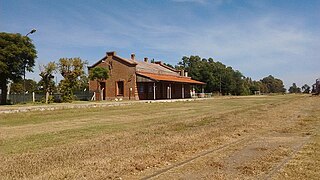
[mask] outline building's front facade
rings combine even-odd
[[[89,81],[89,87],[91,91],[97,91],[97,97],[102,97],[103,100],[123,99],[132,100],[143,100],[147,99],[151,100],[162,99],[174,99],[189,98],[191,97],[194,85],[204,85],[205,83],[194,80],[187,76],[187,73],[176,70],[165,65],[160,62],[150,63],[146,57],[143,61],[137,61],[134,54],[132,54],[130,59],[127,59],[117,56],[115,52],[107,52],[106,56],[93,65],[89,67],[89,70],[97,66],[106,67],[109,71],[109,78],[106,80],[100,83],[101,94],[99,94],[97,81]]]

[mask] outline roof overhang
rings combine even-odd
[[[157,81],[177,82],[182,83],[197,84],[202,85],[206,84],[206,83],[194,80],[189,77],[180,76],[176,76],[163,74],[157,74],[142,72],[136,72],[137,74],[151,79]]]

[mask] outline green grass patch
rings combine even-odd
[[[60,145],[80,140],[91,138],[103,133],[105,134],[124,130],[128,127],[126,124],[119,124],[101,125],[93,125],[88,127],[73,129],[64,130],[56,132],[47,133],[35,134],[22,138],[18,138],[8,139],[0,142],[0,152],[6,154],[20,153],[24,152],[28,152],[36,150],[40,150],[44,148]]]

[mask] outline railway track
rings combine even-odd
[[[249,141],[253,139],[253,137],[246,137],[232,142],[216,148],[206,151],[195,156],[178,163],[170,166],[164,169],[158,171],[152,174],[141,179],[142,180],[148,180],[154,178],[167,172],[173,169],[180,167],[189,163],[190,163],[195,160],[203,157],[209,154],[220,151],[227,148],[245,141]]]
[[[263,179],[268,180],[270,179],[278,172],[291,160],[292,160],[295,155],[309,142],[310,137],[308,137],[305,141],[301,142],[297,148],[295,148],[291,154],[285,158],[276,166],[270,171],[269,170],[269,174],[268,172]]]
[[[254,137],[254,135],[248,137],[242,138],[224,145],[208,150],[197,155],[180,162],[172,165],[166,168],[159,170],[152,174],[145,177],[141,178],[141,180],[148,180],[153,179],[165,174],[174,169],[176,169],[185,165],[189,164],[198,159],[204,158],[204,157],[217,152],[231,148],[242,143],[247,144],[249,144],[260,138],[262,136],[256,137]],[[264,175],[260,176],[259,179],[266,179],[266,180],[270,179],[288,163],[305,145],[309,142],[310,136],[309,136],[299,144],[296,148],[292,149],[293,151],[287,156],[277,163],[277,165]],[[268,134],[272,134],[270,133],[266,133],[265,135]]]

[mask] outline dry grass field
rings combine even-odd
[[[112,107],[31,112],[8,114],[0,114],[0,179],[320,179],[320,97],[316,97],[296,95],[282,95],[278,96],[264,96],[228,98],[216,98],[199,101],[163,103],[149,103]]]

